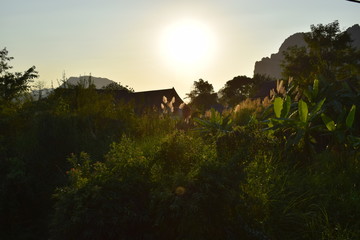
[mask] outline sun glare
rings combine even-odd
[[[162,38],[161,45],[161,49],[167,60],[177,65],[186,66],[197,65],[207,61],[213,55],[215,46],[214,35],[206,25],[200,22],[192,20],[184,20],[175,23],[169,26],[164,32]]]

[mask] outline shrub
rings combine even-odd
[[[253,119],[260,119],[263,112],[271,103],[269,99],[266,97],[265,99],[261,101],[261,99],[251,99],[249,98],[241,102],[237,105],[236,105],[232,114],[232,118],[234,123],[237,125],[242,125],[240,126],[246,125]]]
[[[149,192],[150,188],[149,173],[146,160],[139,149],[136,147],[134,142],[125,137],[117,144],[113,144],[110,151],[107,155],[104,163],[92,163],[90,157],[86,154],[82,153],[79,157],[72,156],[69,160],[74,167],[68,172],[70,179],[70,184],[66,187],[58,189],[55,195],[57,201],[55,205],[55,213],[52,234],[54,239],[140,239],[148,233],[149,220],[148,215]]]
[[[233,162],[224,162],[216,158],[215,147],[210,144],[205,144],[202,138],[194,137],[188,134],[182,132],[178,132],[167,137],[154,158],[154,162],[152,170],[152,174],[154,181],[154,189],[152,193],[151,211],[153,215],[155,228],[155,239],[236,239],[241,236],[244,239],[255,239],[253,234],[250,229],[242,220],[236,210],[239,203],[239,184],[242,178],[241,173],[239,176],[239,169],[234,169]]]

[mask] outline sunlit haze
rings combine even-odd
[[[160,51],[172,67],[185,70],[195,69],[213,60],[215,48],[216,47],[214,34],[208,26],[200,22],[189,19],[184,19],[169,25],[165,29],[159,42]]]
[[[49,88],[52,82],[55,88],[64,71],[67,77],[91,74],[97,77],[104,77],[132,87],[137,91],[142,91],[175,87],[181,97],[190,92],[193,82],[201,78],[213,84],[217,92],[227,81],[238,75],[246,75],[252,78],[255,62],[278,51],[281,44],[287,37],[297,32],[309,31],[311,24],[328,23],[338,20],[343,30],[359,22],[360,5],[343,0],[309,0],[299,1],[277,0],[271,1],[261,0],[257,1],[229,0],[172,1],[156,0],[151,1],[139,0],[132,1],[112,0],[64,0],[60,1],[38,0],[15,0],[9,1],[1,0],[0,29],[0,48],[7,48],[10,56],[14,57],[13,61],[14,71],[23,71],[35,64],[41,79]]]

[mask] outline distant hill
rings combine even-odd
[[[44,88],[40,90],[36,89],[30,91],[30,95],[32,96],[34,100],[37,100],[43,98],[45,98],[54,90],[50,88]]]
[[[269,57],[265,57],[255,63],[254,74],[258,74],[267,75],[270,77],[278,79],[281,78],[281,74],[282,70],[280,65],[284,58],[283,55],[283,51],[287,50],[288,47],[295,46],[297,45],[298,47],[307,46],[303,38],[303,33],[295,33],[286,39],[280,47],[278,53],[273,54]],[[358,23],[346,30],[351,37],[353,41],[352,45],[360,50],[360,27]]]
[[[91,76],[91,81],[91,83],[95,85],[97,89],[101,89],[103,87],[115,82],[106,78],[96,77]],[[66,84],[76,85],[80,83],[87,87],[89,84],[89,78],[90,76],[83,76],[79,77],[71,77],[67,79]],[[64,87],[64,82],[63,84],[59,87]]]

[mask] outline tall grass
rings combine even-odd
[[[238,125],[245,125],[249,123],[251,119],[259,119],[263,113],[264,109],[271,105],[271,102],[267,96],[266,98],[262,100],[258,98],[259,99],[247,99],[241,102],[237,105],[236,105],[234,109],[231,113],[234,124],[235,123]]]

